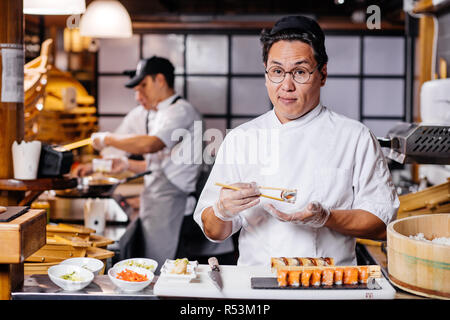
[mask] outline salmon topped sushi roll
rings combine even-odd
[[[322,285],[331,286],[334,284],[334,270],[331,268],[327,268],[322,271]]]
[[[301,271],[289,271],[288,276],[288,285],[294,287],[299,287],[300,285],[300,281]]]
[[[349,285],[354,285],[358,283],[358,268],[352,267],[348,267],[344,269],[343,283]]]
[[[363,284],[367,284],[369,275],[369,271],[367,266],[361,266],[359,269],[359,275],[358,277],[359,283]]]
[[[288,270],[284,270],[280,269],[278,270],[277,271],[277,281],[279,286],[282,287],[286,287],[288,282]]]
[[[343,272],[344,272],[343,268],[336,268],[334,271],[334,280],[336,285],[342,285],[343,276]]]
[[[310,280],[312,286],[320,286],[321,282],[322,272],[322,270],[318,268],[319,269],[314,269],[312,273],[311,280],[311,282]]]
[[[301,283],[303,287],[309,287],[310,283],[310,279],[313,272],[312,270],[303,270],[303,271],[301,275]]]

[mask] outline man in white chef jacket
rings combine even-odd
[[[151,258],[157,261],[160,268],[166,259],[174,259],[177,247],[181,225],[186,211],[194,209],[195,202],[190,209],[187,202],[189,195],[195,191],[196,183],[200,172],[202,160],[202,152],[190,152],[191,158],[182,158],[179,154],[188,150],[192,150],[196,144],[202,143],[202,132],[201,128],[202,118],[198,111],[187,101],[178,96],[174,89],[174,68],[170,61],[164,58],[154,56],[148,59],[142,59],[139,63],[134,77],[125,85],[135,90],[137,99],[147,111],[146,115],[147,119],[145,133],[138,129],[138,134],[121,134],[105,132],[96,133],[92,135],[93,145],[98,151],[106,147],[113,147],[131,154],[143,154],[146,161],[139,161],[127,160],[125,156],[114,162],[114,171],[122,171],[127,169],[136,172],[141,172],[145,170],[152,170],[151,174],[144,177],[145,181],[145,188],[141,195],[141,200],[139,217],[127,231],[126,235],[121,240],[121,250],[131,251],[133,256],[143,256]],[[141,118],[136,124],[136,129],[142,122]]]
[[[194,218],[210,241],[223,241],[240,230],[238,265],[268,265],[271,257],[333,257],[337,265],[356,265],[355,237],[374,239],[385,239],[387,224],[395,218],[399,203],[384,156],[376,139],[369,129],[359,122],[333,112],[331,107],[323,106],[320,100],[320,88],[326,84],[328,59],[324,44],[324,34],[317,22],[312,19],[301,16],[289,16],[279,20],[271,30],[263,30],[261,34],[267,91],[274,108],[261,116],[240,126],[227,135],[218,152],[215,164],[195,209]],[[296,200],[293,204],[260,197],[270,191],[260,186],[294,189],[298,192]],[[237,186],[239,191],[217,187],[216,182]]]

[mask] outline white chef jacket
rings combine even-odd
[[[171,104],[177,95],[174,95],[157,104],[157,111],[151,110],[148,116],[148,134],[159,138],[165,143],[166,147],[156,153],[146,154],[145,157],[148,162],[148,169],[154,171],[162,170],[170,182],[186,193],[195,192],[196,182],[201,169],[202,159],[202,118],[198,111],[186,100],[180,99],[173,104]],[[156,175],[145,175],[145,185],[150,187]]]
[[[367,127],[361,123],[333,112],[320,103],[313,110],[298,119],[282,124],[272,110],[253,120],[243,124],[229,133],[220,147],[214,166],[196,207],[194,214],[195,220],[203,230],[201,215],[204,209],[214,204],[219,198],[220,188],[213,183],[256,182],[259,186],[280,187],[298,190],[296,204],[290,204],[261,197],[258,205],[242,212],[232,220],[232,233],[239,231],[239,256],[238,265],[270,265],[270,257],[333,257],[337,265],[356,265],[355,238],[324,227],[318,229],[281,221],[273,217],[263,209],[262,204],[269,202],[281,211],[294,212],[304,208],[310,201],[318,201],[324,206],[331,209],[358,209],[367,210],[381,219],[386,225],[395,218],[399,203],[386,161],[376,139]],[[268,190],[261,189],[261,193],[269,194]]]
[[[145,109],[142,105],[138,105],[128,112],[114,132],[114,133],[119,134],[132,134],[141,135],[146,133],[147,116],[149,111]],[[105,147],[101,152],[102,157],[113,156],[126,156],[129,154],[127,152],[113,147]]]

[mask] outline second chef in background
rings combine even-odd
[[[121,257],[132,256],[148,257],[156,260],[159,266],[163,265],[165,260],[175,258],[180,230],[185,213],[193,211],[195,203],[188,202],[189,195],[195,191],[196,183],[201,169],[202,153],[192,151],[198,143],[202,145],[202,130],[194,130],[196,121],[201,129],[202,116],[188,101],[177,95],[174,89],[174,68],[171,62],[164,58],[154,56],[139,62],[135,76],[127,82],[126,86],[135,90],[137,99],[148,112],[145,131],[140,134],[130,134],[126,135],[106,132],[100,132],[92,135],[93,146],[98,150],[108,147],[113,147],[131,154],[143,154],[146,162],[129,160],[125,157],[114,160],[113,171],[118,172],[126,170],[137,172],[152,170],[150,175],[145,176],[144,190],[141,195],[139,217],[127,228],[127,232],[120,240]],[[189,158],[184,158],[180,161],[174,161],[174,157],[188,150],[191,150]]]

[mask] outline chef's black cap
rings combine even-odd
[[[171,62],[167,59],[160,57],[155,56],[145,59],[141,59],[138,64],[136,70],[135,75],[124,85],[128,88],[132,88],[136,86],[148,75],[155,75],[161,73],[166,76],[166,80],[169,76],[173,78],[174,71],[174,67]]]
[[[319,25],[314,19],[304,16],[286,16],[277,21],[271,30],[269,35],[273,35],[281,31],[290,30],[296,30],[307,33],[311,34],[317,41],[323,42],[325,37],[323,31]]]

